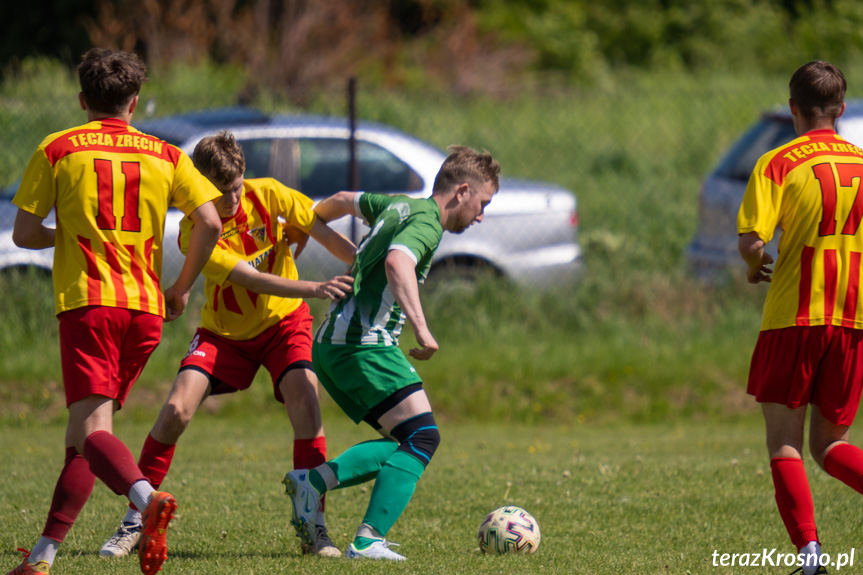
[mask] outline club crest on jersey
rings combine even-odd
[[[404,202],[399,202],[391,205],[387,208],[387,211],[392,210],[398,212],[399,223],[403,223],[410,215],[410,205]]]
[[[266,226],[261,226],[250,230],[246,233],[254,239],[259,242],[264,242],[266,239]]]

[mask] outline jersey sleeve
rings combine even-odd
[[[399,250],[410,256],[416,264],[425,259],[436,250],[441,238],[437,228],[430,221],[423,219],[408,220],[407,224],[397,232],[390,243],[389,250]]]
[[[57,190],[53,170],[42,146],[41,145],[31,157],[20,185],[13,199],[13,204],[26,211],[42,218],[47,217],[56,202]]]
[[[362,217],[365,223],[370,227],[374,226],[379,215],[386,210],[386,209],[393,200],[393,196],[381,194],[363,193],[361,192],[354,198],[358,208],[358,212]]]
[[[772,239],[778,224],[781,198],[778,186],[770,179],[764,175],[764,168],[768,158],[762,158],[758,163],[750,178],[742,201],[737,220],[738,234],[755,232],[761,240],[767,243]]]
[[[306,233],[310,232],[317,220],[317,215],[313,210],[314,201],[300,192],[290,188],[273,179],[272,182],[278,201],[280,208],[281,216],[284,217],[288,224]]]
[[[195,168],[190,158],[184,153],[178,150],[179,154],[177,162],[173,188],[170,200],[170,205],[177,208],[188,216],[204,203],[219,199],[222,195],[215,186]]]
[[[205,278],[214,282],[218,285],[223,285],[227,280],[230,273],[238,262],[244,261],[242,257],[231,249],[225,240],[220,239],[214,248],[202,271]],[[181,221],[178,239],[180,250],[185,257],[188,251],[190,234],[194,224],[188,216]]]

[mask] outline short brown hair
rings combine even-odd
[[[243,175],[245,171],[245,161],[243,149],[229,130],[223,130],[212,136],[204,137],[196,146],[192,155],[192,159],[195,166],[203,175],[216,185],[229,185],[238,177]]]
[[[486,151],[480,153],[468,147],[452,145],[448,147],[449,154],[440,169],[435,179],[433,190],[437,192],[442,192],[450,189],[455,185],[468,181],[476,183],[492,182],[496,192],[499,188],[499,182],[500,164]]]
[[[84,100],[88,108],[98,113],[119,114],[139,92],[142,85],[148,80],[144,63],[135,54],[103,48],[93,48],[83,55],[81,63],[78,67],[79,79]]]
[[[813,61],[802,66],[795,71],[789,83],[790,96],[802,116],[809,119],[825,117],[836,119],[841,112],[844,101],[847,84],[843,74],[839,68],[825,61]]]

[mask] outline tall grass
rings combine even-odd
[[[450,418],[585,421],[620,417],[636,421],[659,421],[671,416],[722,417],[752,408],[743,391],[765,288],[742,285],[740,279],[708,287],[688,277],[683,255],[697,225],[697,197],[699,182],[721,154],[762,111],[785,100],[786,77],[656,75],[630,74],[617,76],[596,87],[575,89],[550,81],[525,86],[523,95],[502,100],[425,92],[366,92],[360,78],[359,117],[388,123],[440,147],[456,142],[490,150],[502,163],[504,175],[553,181],[575,192],[587,271],[576,284],[559,286],[544,293],[526,293],[495,283],[482,284],[472,295],[425,294],[431,327],[443,347],[432,361],[416,365],[443,415]],[[0,87],[0,117],[8,144],[0,150],[0,180],[15,181],[40,137],[83,120],[72,76],[38,61],[29,73]],[[22,290],[15,281],[0,285],[7,297],[0,299],[0,314],[12,318],[0,369],[0,392],[6,396],[59,380],[55,321],[39,290]],[[160,72],[142,92],[142,100],[154,99],[156,115],[236,102],[243,71],[204,66]],[[187,317],[165,327],[165,337],[137,386],[142,402],[132,401],[128,411],[155,409],[171,382],[197,321],[193,305]],[[265,111],[345,114],[344,94],[321,94],[302,111],[274,94],[260,93],[256,100]],[[272,402],[267,379],[259,374],[259,390],[210,404],[226,413]],[[34,415],[28,401],[12,401],[15,409],[2,408],[7,416]],[[862,94],[856,70],[848,70],[850,98]]]

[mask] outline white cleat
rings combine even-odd
[[[138,547],[141,537],[143,524],[139,523],[122,521],[114,535],[100,548],[100,555],[110,557],[125,557]]]
[[[407,558],[388,549],[392,546],[398,546],[398,544],[384,540],[379,540],[374,542],[368,547],[362,550],[357,550],[353,543],[349,545],[345,553],[345,557],[349,559],[367,558],[370,559],[383,559],[397,561],[403,561]]]
[[[316,525],[315,529],[316,535],[316,540],[314,545],[301,544],[303,554],[313,554],[322,557],[341,557],[342,553],[329,537],[326,527],[322,525]]]
[[[301,543],[314,548],[316,541],[316,527],[315,523],[321,504],[321,497],[308,480],[308,469],[290,471],[282,480],[286,488],[286,493],[292,500],[292,516],[291,523],[297,532],[297,536],[301,539]]]

